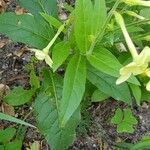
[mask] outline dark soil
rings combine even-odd
[[[113,144],[114,145],[116,141],[123,141],[135,143],[143,137],[141,136],[150,135],[150,105],[143,101],[142,107],[138,108],[137,106],[132,106],[133,113],[138,118],[139,124],[135,126],[135,130],[134,134],[117,134],[115,126],[111,125],[110,120],[114,113],[117,107],[123,108],[127,107],[124,104],[117,102],[111,99],[100,103],[93,104],[87,108],[83,115],[81,123],[77,129],[77,138],[74,143],[69,149],[72,150],[114,150]],[[0,83],[7,85],[11,88],[18,86],[28,87],[29,81],[28,75],[25,69],[25,65],[29,63],[30,61],[31,54],[27,52],[23,52],[23,54],[19,57],[15,54],[19,51],[25,47],[25,45],[20,43],[16,43],[9,41],[5,46],[0,49]],[[41,150],[49,150],[49,147],[41,134],[36,130],[29,127],[26,131],[24,139],[24,143],[23,147],[27,146],[34,141],[40,141],[41,146]],[[15,112],[17,117],[22,119],[26,118],[26,121],[33,124],[36,124],[32,113],[30,114],[32,107],[27,105],[19,108],[15,108]],[[16,1],[12,0],[7,7],[7,11],[14,11],[16,8]],[[2,126],[5,128],[10,126],[14,126],[14,124],[9,122],[0,120],[0,127]],[[8,40],[8,38],[1,34],[0,40]],[[75,0],[66,0],[69,4],[73,5]]]

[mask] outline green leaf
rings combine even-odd
[[[116,85],[116,78],[103,73],[97,70],[93,67],[89,65],[88,66],[88,70],[87,77],[90,82],[94,85],[101,91],[106,94],[111,96],[112,97],[116,100],[122,101],[126,103],[131,104],[132,100],[130,93],[129,87],[128,87],[127,83],[124,83],[120,85]]]
[[[128,123],[135,125],[138,123],[136,119],[132,114],[132,113],[131,109],[127,108],[129,109],[125,109],[124,112],[124,120]]]
[[[16,132],[16,129],[14,128],[7,128],[4,130],[0,130],[0,143],[5,143],[10,141],[14,136]]]
[[[107,74],[112,76],[115,77],[119,77],[119,70],[123,67],[117,59],[110,51],[103,47],[96,47],[93,53],[91,54],[93,55],[87,56],[87,58],[91,65],[100,71]],[[136,78],[134,77],[133,77],[129,79],[129,83],[130,81],[131,83],[139,85],[140,84]]]
[[[23,87],[19,87],[15,88],[8,93],[4,98],[4,101],[10,105],[15,106],[19,106],[24,104],[30,101],[31,100],[34,93],[34,91],[30,90],[24,90]]]
[[[52,16],[49,15],[44,13],[41,13],[42,17],[52,26],[53,26],[57,29],[63,24],[58,20]]]
[[[4,145],[0,145],[0,150],[5,150]]]
[[[123,122],[117,125],[117,132],[120,133],[133,133],[134,131],[134,130],[133,126],[126,122]]]
[[[5,149],[6,150],[21,150],[22,145],[22,141],[18,140],[14,140],[16,141],[10,142],[4,145]]]
[[[67,58],[69,55],[70,50],[70,46],[69,43],[65,42],[61,42],[57,44],[56,44],[53,49],[52,54],[53,66],[52,67],[54,72],[60,67]]]
[[[109,96],[108,95],[104,93],[99,90],[95,90],[93,94],[91,100],[92,98],[92,102],[100,102],[106,100]]]
[[[14,13],[5,13],[1,15],[0,16],[0,33],[6,34],[8,36],[14,41],[17,42],[21,42],[40,49],[44,48],[49,42],[51,38],[52,40],[53,34],[53,32],[47,24],[41,21],[35,19],[34,16],[33,16],[29,14],[17,15]]]
[[[39,79],[36,75],[34,70],[32,69],[31,68],[30,76],[30,80],[31,90],[32,88],[35,92],[40,86],[40,82]]]
[[[43,12],[56,17],[59,15],[57,15],[58,13],[57,0],[17,0],[20,5],[24,8],[26,9],[32,14],[37,17],[40,17],[40,12]]]
[[[86,61],[84,57],[80,55],[75,55],[71,60],[68,65],[65,75],[63,88],[63,92],[62,99],[60,105],[60,119],[63,127],[66,123],[73,114],[75,111],[79,106],[83,96],[85,90],[86,76]]]
[[[132,113],[131,109],[128,108],[123,110],[123,112],[119,107],[116,111],[116,112],[114,116],[111,120],[111,124],[112,123],[117,125],[117,132],[120,133],[126,132],[131,133],[135,132],[134,131],[133,125],[136,125],[138,123],[136,119],[132,114]]]
[[[117,77],[119,76],[119,70],[120,70],[122,66],[117,59],[111,52],[106,49],[102,47],[99,47],[95,49],[92,55],[88,56],[88,60],[93,67],[94,65],[94,67],[102,72],[103,72],[112,76]]]
[[[111,122],[113,124],[117,124],[121,123],[121,122],[123,118],[123,114],[121,109],[119,107],[116,111],[114,116],[112,117]]]
[[[79,122],[80,118],[80,109],[78,109],[76,110],[68,121],[65,127],[61,127],[61,124],[59,120],[59,104],[61,97],[62,92],[62,88],[61,79],[57,78],[51,73],[47,70],[44,70],[43,72],[44,76],[43,86],[42,90],[38,96],[37,97],[35,103],[36,118],[38,126],[38,127],[41,132],[45,137],[52,150],[66,150],[70,144],[72,144],[73,141],[75,137],[75,130]],[[49,77],[49,88],[45,85],[48,77]],[[50,94],[47,93],[50,92]],[[45,89],[45,93],[44,91]]]
[[[141,94],[142,92],[141,100],[144,101],[150,102],[150,92],[145,89],[145,87],[142,87],[142,91]]]
[[[141,101],[141,97],[142,93],[141,92],[141,88],[138,86],[133,84],[129,84],[130,87],[132,91],[134,98],[135,96],[136,103],[140,106]]]
[[[12,122],[16,122],[15,123],[27,126],[31,127],[36,128],[36,127],[24,121],[11,116],[1,113],[0,114],[0,119],[5,120]]]
[[[92,42],[95,40],[96,36],[96,35],[99,31],[104,23],[104,22],[106,18],[106,14],[107,12],[105,4],[105,0],[96,0],[93,2],[90,0],[78,0],[76,1],[75,10],[75,27],[74,25],[75,32],[75,36],[77,45],[79,49],[82,53],[85,53],[89,48]]]

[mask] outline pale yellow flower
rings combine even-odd
[[[150,1],[138,0],[122,0],[122,2],[123,2],[130,6],[137,6],[135,5],[141,6],[150,7]]]
[[[129,35],[125,25],[124,21],[122,17],[119,13],[115,12],[114,14],[115,14],[116,21],[121,28],[122,31],[127,44],[130,52],[133,58],[133,61],[127,65],[120,69],[120,77],[117,79],[116,84],[120,84],[125,81],[128,80],[131,75],[137,75],[144,74],[149,77],[150,77],[150,68],[147,67],[149,67],[150,57],[150,48],[147,46],[142,50],[140,54],[138,54],[136,49]],[[150,91],[150,82],[148,82],[147,86],[146,84],[146,89]]]
[[[51,68],[52,66],[53,62],[48,53],[48,49],[47,51],[45,50],[31,49],[28,50],[35,52],[35,56],[38,60],[43,61],[41,60],[45,60],[46,64],[48,64]]]
[[[41,60],[45,60],[46,64],[48,64],[52,69],[52,66],[53,62],[48,53],[49,53],[49,50],[56,40],[57,38],[64,29],[65,28],[65,24],[64,24],[60,26],[57,32],[53,38],[49,43],[43,50],[35,49],[28,49],[31,51],[35,52],[35,56],[37,59],[43,61]]]
[[[136,57],[133,61],[134,62],[132,62],[120,69],[120,74],[121,76],[117,79],[116,84],[119,84],[127,80],[128,80],[128,79],[132,74],[136,76],[137,75],[142,74],[146,74],[149,78],[150,76],[150,69],[148,68],[148,64],[150,60],[150,49],[149,47],[145,47],[141,53],[137,56]]]

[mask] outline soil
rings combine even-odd
[[[69,149],[72,150],[115,150],[114,145],[116,141],[124,141],[134,143],[141,139],[142,137],[146,135],[150,136],[150,105],[144,101],[140,108],[134,105],[131,107],[134,114],[138,118],[139,124],[135,128],[135,132],[132,134],[117,134],[115,126],[111,125],[110,120],[114,113],[117,107],[123,108],[127,107],[123,103],[114,101],[113,99],[109,99],[100,103],[96,103],[89,106],[83,114],[81,123],[77,129],[77,137],[75,141]],[[29,83],[29,79],[25,67],[30,61],[31,53],[23,52],[21,56],[18,56],[18,52],[22,51],[25,47],[25,45],[21,43],[15,43],[3,35],[0,35],[0,41],[6,41],[6,43],[0,50],[0,84],[7,85],[11,89],[18,86],[28,87]],[[24,139],[23,150],[27,146],[34,141],[39,141],[41,146],[41,150],[50,150],[48,145],[41,134],[36,130],[32,128],[24,129],[25,133]],[[26,121],[33,124],[36,124],[32,113],[30,113],[32,108],[31,106],[26,105],[19,108],[15,108],[16,117],[23,119],[26,118]],[[7,7],[7,11],[15,11],[16,7],[16,3],[15,0],[11,0]],[[5,128],[11,126],[15,126],[14,124],[9,122],[0,120],[0,127]],[[66,0],[69,4],[74,5],[74,0]],[[0,104],[3,102],[1,100]],[[1,112],[1,107],[0,110]]]

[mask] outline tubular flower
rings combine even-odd
[[[37,59],[43,61],[41,60],[45,60],[46,64],[48,64],[51,68],[53,63],[52,60],[49,55],[48,52],[50,51],[46,50],[48,51],[44,50],[32,49],[28,49],[31,51],[35,52],[35,56]]]
[[[150,1],[138,0],[122,0],[122,2],[123,2],[130,6],[134,6],[138,5],[141,6],[150,7]]]
[[[31,51],[35,52],[35,57],[39,60],[45,60],[46,64],[48,64],[52,69],[52,64],[53,64],[52,60],[49,55],[48,52],[49,54],[49,50],[53,44],[56,40],[57,38],[64,29],[65,28],[65,24],[62,24],[59,28],[57,32],[53,38],[49,43],[43,50],[35,49],[28,49]]]
[[[120,69],[120,77],[117,79],[116,84],[119,84],[127,80],[132,74],[135,75],[144,74],[149,77],[150,77],[150,68],[147,67],[149,67],[150,57],[150,48],[146,46],[139,55],[129,35],[125,26],[125,25],[124,21],[122,17],[119,13],[115,12],[115,17],[118,24],[121,28],[122,31],[127,44],[130,52],[133,58],[133,61],[127,65]],[[146,89],[150,91],[150,82],[148,82],[147,86],[146,84]]]

